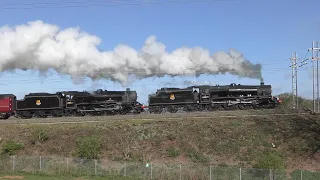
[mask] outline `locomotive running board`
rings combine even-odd
[[[114,110],[118,110],[121,108],[94,108],[94,111],[103,111]]]

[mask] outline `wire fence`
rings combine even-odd
[[[191,165],[171,164],[159,165],[148,163],[144,164],[140,163],[127,163],[111,162],[107,160],[91,160],[75,158],[50,157],[34,156],[30,157],[12,156],[0,156],[0,173],[13,173],[17,172],[38,173],[57,176],[57,175],[62,176],[66,175],[71,176],[92,176],[96,175],[103,176],[127,176],[138,179],[167,179],[190,180],[283,180],[287,179],[298,180],[320,180],[320,172],[313,172],[297,170],[291,173],[284,171],[268,169],[255,169],[232,167],[213,166]]]

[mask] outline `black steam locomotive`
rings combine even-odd
[[[31,93],[25,96],[24,100],[16,100],[16,106],[15,113],[17,117],[25,118],[55,116],[53,117],[70,116],[98,115],[110,115],[132,113],[139,113],[143,111],[142,104],[137,101],[137,95],[136,91],[131,91],[128,89],[125,91],[104,91],[100,89],[91,93],[89,92],[70,91],[58,92],[54,94],[46,93]]]
[[[246,109],[251,108],[255,109],[260,108],[273,108],[277,106],[279,102],[277,98],[273,97],[272,94],[271,85],[265,85],[262,83],[257,86],[235,84],[233,83],[229,85],[219,86],[210,86],[206,85],[200,86],[193,86],[185,88],[162,88],[157,90],[156,94],[149,95],[149,113],[160,113],[165,110],[169,112],[174,113],[181,109],[188,112],[193,111],[199,111],[206,110],[211,111],[219,109],[229,110],[238,109]]]

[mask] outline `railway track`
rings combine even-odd
[[[289,112],[287,113],[272,109],[273,110],[251,110],[247,111],[243,110],[231,111],[202,112],[184,113],[178,113],[170,114],[172,113],[158,114],[154,114],[144,113],[136,115],[128,115],[106,116],[95,116],[73,117],[50,118],[46,118],[24,119],[12,118],[5,120],[0,121],[0,124],[17,124],[21,125],[40,124],[46,125],[63,124],[68,124],[91,123],[101,123],[117,121],[139,120],[142,121],[168,121],[188,119],[192,119],[196,120],[212,118],[227,118],[250,117],[283,116],[292,116],[296,115],[311,114],[307,112]]]

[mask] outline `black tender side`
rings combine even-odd
[[[61,116],[64,112],[64,105],[65,99],[62,95],[58,93],[54,94],[46,93],[31,93],[27,95],[25,95],[24,99],[16,101],[16,116],[26,118],[30,118],[34,116],[38,117],[57,116]]]

